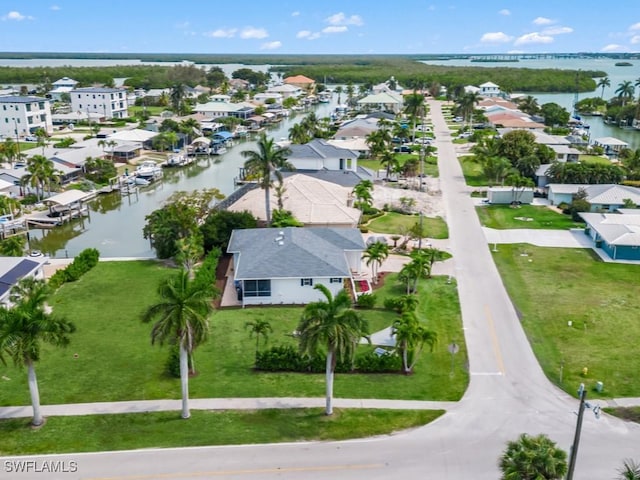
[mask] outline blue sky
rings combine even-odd
[[[514,1],[472,0],[445,1],[399,0],[388,2],[380,0],[327,0],[319,1],[259,0],[229,1],[181,0],[177,1],[111,0],[105,2],[70,0],[0,0],[0,50],[7,51],[151,53],[350,54],[375,54],[553,52],[640,52],[640,0],[597,0],[518,0]]]

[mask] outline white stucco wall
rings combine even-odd
[[[271,279],[271,297],[243,297],[243,305],[292,304],[306,304],[315,301],[324,300],[324,295],[318,290],[313,287],[318,284],[323,284],[335,295],[343,288],[345,280],[343,278],[343,283],[330,283],[330,278],[317,279],[313,278],[313,286],[301,286],[299,277],[290,279]]]

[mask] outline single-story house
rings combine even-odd
[[[290,153],[287,158],[288,162],[292,164],[296,170],[319,170],[323,169],[332,170],[347,170],[356,171],[359,153],[352,150],[337,147],[322,139],[315,139],[305,144],[291,144],[289,147]]]
[[[366,110],[375,110],[390,111],[397,114],[403,109],[404,103],[402,96],[399,94],[384,92],[382,92],[377,94],[369,95],[357,101],[358,106]]]
[[[605,154],[612,156],[617,156],[623,148],[627,148],[629,144],[625,142],[614,137],[601,137],[593,140],[593,144],[600,147],[604,148]]]
[[[292,76],[288,77],[283,80],[284,84],[291,85],[297,87],[306,91],[312,91],[315,87],[315,81],[303,75]]]
[[[592,212],[605,211],[614,212],[625,206],[625,200],[629,200],[635,204],[640,206],[640,189],[633,187],[623,185],[611,184],[587,185],[583,184],[547,184],[548,192],[548,198],[551,205],[558,205],[562,203],[570,204],[579,190],[584,190],[586,194],[586,200],[590,203]]]
[[[537,169],[535,173],[535,182],[537,187],[542,188],[546,187],[549,183],[550,179],[548,175],[548,171],[552,164],[541,164]]]
[[[283,183],[284,187],[283,206],[285,210],[291,211],[292,215],[305,226],[346,227],[357,227],[361,214],[360,210],[353,207],[353,199],[351,195],[351,188],[345,187],[300,173],[295,173],[284,178]],[[262,222],[266,222],[264,190],[257,188],[248,191],[241,197],[226,209],[237,212],[248,211]],[[270,202],[272,206],[277,205],[277,198],[273,187],[270,191]]]
[[[159,132],[157,132],[135,128],[137,129],[124,130],[108,135],[108,139],[111,140],[123,143],[138,145],[142,148],[151,149],[151,145],[152,139],[159,135]]]
[[[620,209],[618,214],[608,213],[580,213],[580,215],[586,223],[585,233],[591,237],[594,242],[594,248],[600,248],[610,256],[613,260],[635,260],[640,261],[640,210],[634,209]]]
[[[343,123],[333,136],[336,139],[344,140],[358,138],[366,138],[371,133],[379,129],[378,123],[380,119],[373,117],[368,117],[366,118],[359,118]]]
[[[49,258],[41,256],[42,257],[31,257],[27,258],[19,257],[0,257],[0,302],[6,306],[10,305],[9,297],[11,288],[19,282],[22,278],[31,277],[38,279],[44,279],[44,274],[43,267]]]
[[[286,84],[270,87],[266,91],[267,94],[275,94],[279,95],[284,99],[292,97],[297,98],[304,94],[304,90],[298,86],[291,84]]]
[[[233,254],[233,268],[235,285],[243,305],[278,304],[303,304],[324,299],[324,294],[313,287],[320,284],[324,285],[335,295],[344,288],[344,282],[351,280],[352,274],[361,274],[361,257],[365,247],[362,235],[357,228],[336,228],[314,227],[303,228],[290,227],[279,229],[241,229],[232,231],[227,252]]]
[[[574,163],[579,161],[580,151],[568,145],[548,145],[554,152],[556,156],[556,161],[565,163],[568,162],[574,162]]]

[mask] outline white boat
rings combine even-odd
[[[136,177],[134,181],[136,185],[141,186],[146,186],[150,185],[151,182],[148,180],[142,177]]]
[[[169,156],[168,160],[167,158],[166,166],[169,167],[181,166],[185,163],[185,159],[183,155],[174,154],[174,155]]]
[[[212,155],[219,155],[223,154],[227,152],[227,148],[224,146],[221,145],[213,148],[212,147],[211,154]]]
[[[140,177],[146,179],[153,179],[161,177],[163,175],[162,170],[154,161],[149,160],[145,160],[139,165],[135,168],[134,174],[136,178]]]

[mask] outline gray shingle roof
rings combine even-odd
[[[623,246],[640,246],[640,215],[636,213],[634,214],[616,214],[586,213],[580,213],[581,217],[599,234],[602,239],[610,245]]]
[[[305,144],[293,144],[288,147],[291,153],[288,157],[289,160],[298,158],[302,159],[331,158],[358,158],[359,154],[351,150],[346,149],[334,146],[321,139],[315,139]]]
[[[0,96],[0,103],[31,103],[38,102],[47,101],[49,100],[43,97],[29,96]]]
[[[353,228],[333,228],[315,227],[301,228],[290,227],[284,228],[233,230],[227,252],[239,254],[235,275],[235,279],[304,278],[333,277],[343,277],[350,276],[350,268],[345,256],[345,251],[363,251],[365,247],[360,230]]]

